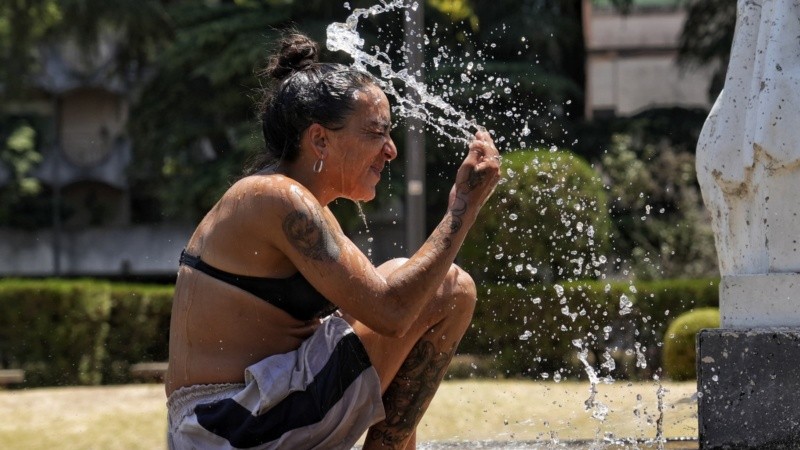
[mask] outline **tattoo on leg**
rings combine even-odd
[[[421,340],[414,346],[385,393],[382,399],[386,409],[385,425],[372,428],[368,436],[369,440],[380,440],[384,446],[396,446],[411,434],[434,395],[454,353],[455,347],[449,352],[437,352],[433,342]]]
[[[331,262],[338,260],[340,252],[338,245],[321,216],[312,212],[310,215],[298,210],[289,213],[284,220],[283,225],[283,229],[290,243],[304,255],[312,259],[320,261]]]

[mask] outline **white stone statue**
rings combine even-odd
[[[697,150],[697,173],[706,206],[711,210],[720,270],[723,276],[721,306],[723,326],[800,325],[800,284],[796,273],[800,272],[800,0],[738,0],[738,16],[727,76],[723,90],[712,109],[701,134]],[[771,311],[763,312],[749,303],[764,307],[759,291],[778,302]]]

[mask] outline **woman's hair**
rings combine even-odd
[[[283,161],[292,162],[298,157],[301,134],[314,122],[331,129],[341,128],[349,115],[355,108],[355,92],[376,83],[375,79],[369,74],[340,64],[318,63],[319,50],[316,43],[305,35],[293,32],[281,38],[276,54],[271,57],[266,67],[258,75],[271,81],[263,92],[259,107],[259,113],[267,152],[245,172],[252,173],[269,164]]]

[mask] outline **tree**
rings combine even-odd
[[[38,203],[41,199],[36,196],[43,190],[37,179],[31,176],[31,172],[41,160],[41,156],[36,150],[36,131],[31,125],[24,121],[18,121],[4,124],[9,128],[0,125],[0,161],[6,169],[8,178],[5,188],[0,191],[0,224],[24,227],[34,227],[41,224],[42,217],[37,215],[29,208],[34,204]]]
[[[40,46],[73,39],[88,53],[93,52],[101,39],[113,42],[116,51],[117,65],[114,74],[121,75],[126,78],[139,75],[170,29],[162,5],[162,0],[120,0],[111,2],[102,0],[16,0],[0,4],[0,82],[4,88],[0,92],[4,96],[24,97],[32,87],[31,82],[41,63]]]
[[[493,131],[499,149],[523,148],[539,145],[554,145],[568,147],[574,140],[574,124],[580,119],[583,110],[584,54],[580,0],[545,2],[530,0],[501,0],[493,2],[470,1],[469,13],[463,12],[461,22],[439,10],[425,11],[430,44],[426,48],[426,85],[463,114]],[[429,210],[444,210],[454,167],[460,160],[465,148],[464,142],[452,142],[433,130],[426,135],[429,149],[425,157],[428,169],[427,192]],[[439,218],[435,215],[428,215],[428,228],[432,229]]]
[[[683,27],[680,38],[679,61],[684,67],[713,65],[715,68],[711,84],[709,88],[709,97],[714,100],[723,87],[726,72],[735,28],[737,9],[737,2],[732,0],[689,0],[687,10],[687,19]]]
[[[166,218],[195,218],[209,208],[236,175],[245,160],[262,146],[252,105],[261,81],[255,76],[279,30],[300,23],[303,31],[323,43],[325,29],[331,21],[343,21],[349,12],[343,8],[334,9],[328,2],[261,1],[196,3],[178,2],[166,8],[175,36],[154,64],[155,77],[146,85],[131,115],[131,133],[135,141],[137,166],[132,171],[135,199],[142,204],[159,204]],[[471,117],[477,117],[501,136],[514,132],[522,120],[511,121],[501,113],[486,114],[484,102],[475,102],[475,96],[493,91],[492,111],[505,111],[537,95],[543,114],[530,124],[531,129],[558,135],[563,127],[548,113],[550,99],[562,106],[567,98],[579,98],[583,72],[573,70],[582,65],[581,51],[579,8],[566,11],[566,6],[544,8],[534,1],[527,2],[537,25],[522,23],[526,30],[540,30],[552,19],[571,24],[568,42],[558,44],[542,59],[547,67],[538,75],[535,62],[539,57],[529,44],[520,41],[517,32],[499,33],[501,22],[521,16],[510,7],[500,15],[478,2],[430,0],[426,15],[429,43],[426,47],[426,82],[435,93],[442,96]],[[431,191],[430,204],[435,210],[444,204],[449,179],[438,175],[449,172],[463,146],[433,136],[428,154]],[[385,14],[362,21],[358,31],[366,41],[365,48],[390,46],[400,49],[403,14]],[[458,81],[469,60],[444,56],[435,50],[443,48],[492,56],[469,58],[484,66],[473,82],[450,90],[451,83]],[[557,27],[535,33],[537,44],[546,42]],[[344,55],[326,54],[325,58],[349,62]],[[402,173],[402,159],[392,166],[393,173]],[[353,8],[375,2],[353,2]],[[139,215],[140,220],[160,219]],[[574,0],[563,5],[580,5]],[[394,136],[401,146],[403,138]],[[135,211],[153,210],[139,207]],[[403,180],[393,177],[394,184]]]
[[[25,91],[27,77],[36,70],[37,66],[35,47],[60,20],[60,12],[56,0],[20,0],[0,3],[0,99],[18,95]]]

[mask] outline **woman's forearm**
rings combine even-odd
[[[433,295],[444,279],[477,215],[477,208],[470,209],[462,198],[456,198],[453,204],[439,224],[419,250],[403,265],[388,278],[387,282],[390,293],[388,297],[398,302],[395,319],[404,330],[411,325]]]

